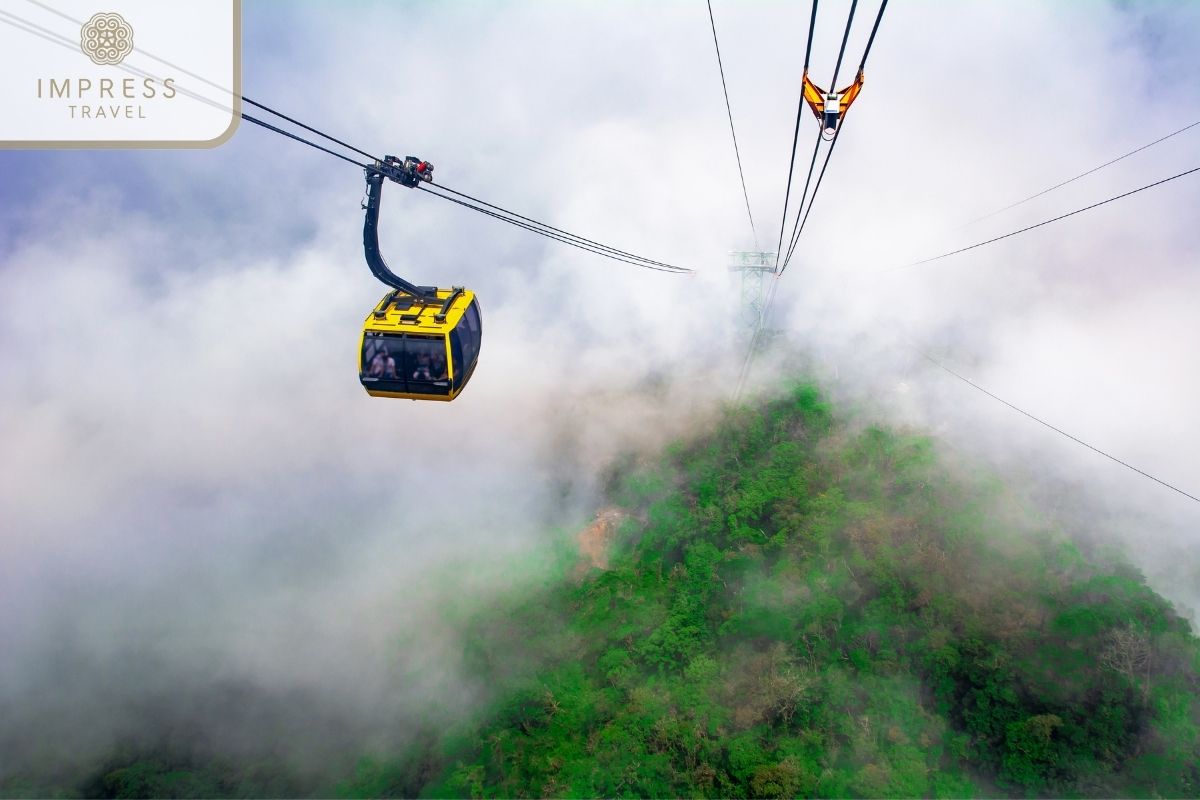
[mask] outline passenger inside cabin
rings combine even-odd
[[[375,354],[371,360],[368,375],[371,377],[381,378],[388,377],[394,379],[398,377],[396,371],[396,364],[394,359],[386,347],[381,347],[376,350]]]
[[[420,351],[415,354],[415,368],[411,377],[420,380],[432,380],[431,370],[432,364],[432,359],[428,350],[422,347]]]
[[[381,349],[375,349],[374,354],[369,356],[370,360],[367,375],[376,378],[382,377],[384,368],[384,357]]]
[[[433,354],[430,369],[433,380],[447,380],[446,360],[444,354],[438,352]]]

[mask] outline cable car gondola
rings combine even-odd
[[[383,181],[389,179],[413,189],[423,181],[432,181],[433,166],[410,155],[401,162],[397,157],[387,156],[366,169],[367,192],[363,240],[366,260],[374,276],[392,288],[366,318],[360,342],[360,381],[370,396],[381,397],[450,401],[459,395],[473,374],[480,350],[482,331],[479,307],[474,293],[462,287],[442,288],[414,285],[391,272],[379,251],[378,218]]]

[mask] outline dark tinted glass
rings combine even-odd
[[[400,372],[403,356],[403,337],[369,333],[364,337],[360,375],[363,380],[380,381],[390,381],[403,380]]]
[[[462,386],[467,373],[468,366],[463,354],[461,339],[459,332],[460,323],[450,334],[451,353],[454,384],[456,388]]]
[[[474,361],[480,351],[481,337],[481,319],[477,303],[473,299],[462,319],[465,324],[463,345],[464,349],[464,359],[468,364]]]
[[[445,341],[442,337],[428,337],[409,335],[406,338],[404,377],[407,380],[410,392],[419,393],[445,394],[449,392],[450,386],[447,367]]]
[[[445,353],[445,340],[441,337],[382,334],[368,332],[364,337],[360,368],[360,381],[370,389],[389,392],[444,395],[450,392]]]

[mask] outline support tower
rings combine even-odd
[[[775,252],[734,251],[730,254],[729,271],[741,274],[740,302],[738,312],[739,327],[748,340],[754,336],[764,322],[763,318],[767,283],[764,276],[775,273]]]

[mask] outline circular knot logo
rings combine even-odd
[[[118,13],[97,13],[81,28],[81,49],[96,65],[117,65],[133,50],[133,29]]]

